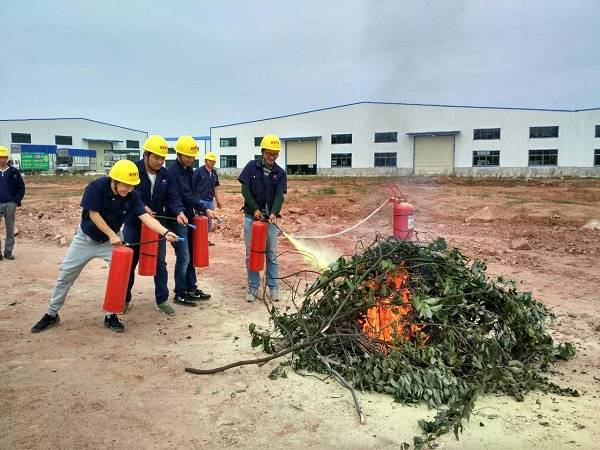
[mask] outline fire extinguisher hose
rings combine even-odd
[[[381,210],[385,205],[389,203],[389,201],[387,198],[381,205],[366,217],[351,227],[336,233],[326,235],[312,236],[300,236],[294,235],[290,237],[298,239],[323,239],[338,236],[348,232],[354,229],[362,224],[368,220]]]

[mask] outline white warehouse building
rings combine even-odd
[[[126,159],[139,160],[140,152],[148,132],[84,118],[40,118],[38,119],[0,119],[0,145],[6,146],[11,152],[11,158],[17,167],[26,170],[24,156],[29,156],[28,162],[33,154],[39,159],[44,161],[50,171],[55,170],[60,164],[71,167],[75,164],[84,164],[80,160],[85,159],[87,171],[102,171],[118,159]]]
[[[221,172],[235,174],[260,153],[259,143],[262,136],[269,133],[279,135],[282,141],[282,152],[277,162],[290,174],[314,174],[332,176],[464,175],[469,176],[600,176],[600,109],[560,110],[436,105],[369,102],[355,103],[276,117],[211,127],[211,147],[218,155]]]

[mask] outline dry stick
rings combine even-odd
[[[325,365],[328,370],[331,374],[342,386],[346,388],[351,392],[360,423],[363,425],[365,424],[365,419],[360,406],[355,390],[337,371],[332,368],[327,359],[323,357],[319,354],[319,358]]]
[[[224,371],[228,369],[245,365],[258,364],[263,364],[284,355],[314,344],[329,338],[329,336],[319,337],[319,338],[310,340],[301,344],[280,351],[267,357],[250,360],[243,360],[220,367],[211,369],[198,369],[186,367],[185,371],[189,373],[198,374],[212,374]]]

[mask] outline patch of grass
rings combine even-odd
[[[336,188],[332,187],[326,187],[322,188],[319,188],[315,190],[309,190],[309,194],[312,195],[335,195],[337,192]]]
[[[354,186],[346,189],[345,193],[348,194],[356,192],[363,193],[364,193],[368,192],[368,188],[364,186]]]
[[[509,196],[508,199],[512,200],[507,203],[512,204],[519,204],[526,203],[529,201],[528,198],[524,197],[514,196]]]

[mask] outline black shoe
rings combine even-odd
[[[194,300],[207,300],[211,298],[211,294],[205,293],[201,290],[197,288],[194,289],[194,290],[186,292],[186,295],[189,299]]]
[[[10,253],[5,253],[4,256],[5,259],[10,260],[15,260],[15,257]]]
[[[112,331],[119,332],[123,332],[124,330],[124,326],[119,320],[117,315],[116,314],[113,314],[105,316],[104,320],[104,324],[108,329],[109,327]]]
[[[58,324],[60,322],[60,318],[58,314],[56,316],[52,316],[46,313],[32,328],[31,331],[33,333],[37,333],[45,330],[53,326]]]
[[[0,256],[0,262],[3,258],[2,254],[1,253]]]
[[[197,306],[195,302],[186,296],[183,296],[176,294],[173,301],[176,305],[177,304],[184,306],[196,307]]]

